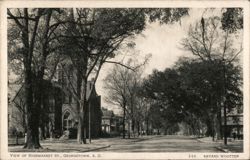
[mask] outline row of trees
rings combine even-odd
[[[202,18],[201,21],[191,26],[186,37],[182,40],[181,44],[184,50],[192,54],[192,58],[181,57],[172,68],[168,68],[163,71],[154,70],[152,74],[145,78],[142,78],[143,67],[133,71],[126,68],[115,67],[107,76],[105,80],[105,89],[107,89],[107,102],[117,105],[122,107],[123,115],[123,137],[125,137],[125,123],[131,124],[133,133],[135,124],[138,131],[144,123],[148,127],[150,123],[154,129],[162,130],[166,133],[173,133],[179,130],[178,124],[185,123],[190,130],[190,134],[199,135],[202,129],[206,128],[206,135],[214,138],[220,139],[224,138],[226,144],[227,131],[226,127],[227,123],[227,113],[231,112],[233,108],[242,109],[242,101],[243,97],[242,92],[242,70],[239,56],[242,51],[242,47],[235,42],[236,32],[241,30],[240,24],[238,27],[225,27],[225,17],[211,17],[206,19]],[[233,13],[240,10],[229,10]],[[222,126],[224,124],[224,131]]]
[[[132,133],[136,133],[135,132],[136,127],[139,135],[140,134],[142,122],[143,122],[145,116],[144,114],[147,107],[145,99],[140,95],[139,96],[139,92],[142,82],[142,72],[145,67],[146,63],[132,70],[121,66],[115,66],[107,75],[104,81],[104,87],[107,93],[106,98],[105,100],[109,103],[115,105],[120,106],[122,110],[122,114],[123,120],[122,122],[123,126],[123,138],[125,138],[126,134],[125,130],[127,129],[125,127],[127,123],[128,125],[128,136],[130,139],[130,128],[132,129]],[[131,63],[135,63],[131,58],[126,65],[131,65]],[[134,67],[137,64],[133,64]]]

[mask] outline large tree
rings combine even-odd
[[[78,124],[78,143],[85,142],[86,134],[82,134],[86,129],[86,120],[87,108],[86,108],[89,98],[86,94],[86,89],[87,81],[89,77],[94,75],[94,84],[99,74],[101,68],[104,63],[117,63],[115,62],[109,61],[106,59],[114,57],[116,52],[121,46],[121,45],[126,43],[125,39],[143,30],[145,21],[144,16],[143,17],[140,10],[126,9],[81,9],[79,8],[75,9],[70,9],[70,15],[69,19],[74,22],[68,23],[66,35],[62,35],[65,41],[71,40],[71,43],[68,43],[67,48],[70,48],[65,53],[71,58],[73,66],[77,71],[77,85],[75,93],[78,101],[77,108],[79,117]]]
[[[163,71],[158,71],[156,70],[144,80],[143,86],[144,88],[144,96],[150,99],[151,99],[150,115],[151,123],[152,123],[154,128],[159,130],[161,129],[165,131],[166,134],[169,130],[169,126],[173,126],[180,122],[182,118],[179,113],[180,112],[181,112],[182,101],[184,97],[183,97],[180,84],[179,77],[175,69],[166,69]],[[159,119],[156,119],[158,115]]]
[[[23,9],[18,9],[16,12],[17,15],[13,15],[10,10],[11,9],[8,9],[8,13],[9,19],[13,20],[13,23],[17,26],[20,31],[19,34],[21,38],[20,44],[20,52],[18,53],[22,54],[23,58],[24,70],[24,75],[25,97],[25,103],[26,105],[25,110],[27,114],[26,113],[27,135],[27,142],[25,146],[25,147],[30,148],[40,148],[38,133],[38,125],[37,125],[39,121],[38,116],[39,111],[38,110],[33,104],[33,91],[34,93],[32,78],[33,80],[32,69],[32,60],[35,46],[35,42],[37,34],[38,27],[40,19],[44,12],[44,10],[42,9],[34,9],[31,15],[29,9],[25,8]],[[11,24],[8,25],[11,26]]]
[[[239,66],[235,66],[231,64],[226,66],[226,73],[227,81],[225,82],[223,78],[224,76],[224,64],[219,61],[213,62],[204,62],[198,59],[194,60],[182,60],[178,65],[178,71],[182,80],[182,87],[186,93],[187,100],[191,100],[190,102],[184,103],[184,109],[189,112],[193,113],[202,121],[207,125],[207,135],[214,137],[216,133],[219,139],[220,138],[221,128],[221,108],[222,110],[221,101],[221,97],[224,96],[224,85],[227,85],[225,93],[228,93],[226,103],[231,105],[227,105],[228,112],[233,108],[241,105],[242,101],[241,83],[242,83],[241,69]]]
[[[224,117],[224,143],[227,144],[226,131],[226,114],[227,110],[226,101],[227,94],[226,92],[227,88],[226,84],[227,79],[226,75],[227,70],[226,67],[231,64],[237,64],[238,60],[239,60],[239,56],[242,51],[242,46],[240,45],[238,47],[234,40],[235,36],[234,34],[230,34],[230,26],[227,30],[224,23],[221,23],[221,18],[217,17],[212,17],[205,19],[202,17],[200,22],[198,22],[193,26],[191,26],[187,37],[183,39],[182,44],[184,49],[190,51],[194,55],[201,59],[204,63],[208,63],[211,65],[217,65],[222,64],[220,66],[222,71],[220,73],[220,77],[223,82],[221,85],[221,93],[223,94],[217,95],[212,95],[213,93],[211,91],[211,97],[218,96],[220,103],[216,109],[217,116],[215,116],[214,120],[214,124],[221,124],[221,107],[223,107]],[[215,126],[217,135],[217,138],[221,138],[219,130],[220,126],[218,127]],[[209,105],[215,105],[211,100]],[[226,17],[225,13],[223,18],[224,20]],[[223,28],[224,30],[220,29]],[[214,102],[217,103],[219,102]]]
[[[27,142],[24,147],[27,148],[40,148],[38,136],[38,128],[41,124],[39,118],[42,111],[42,99],[44,92],[44,81],[45,79],[50,81],[53,77],[57,66],[61,58],[57,55],[61,45],[58,41],[54,34],[60,29],[61,20],[58,24],[58,13],[62,13],[60,9],[55,9],[51,8],[45,9],[29,9],[25,8],[23,9],[8,9],[8,17],[9,21],[8,30],[8,53],[10,68],[12,68],[11,72],[15,72],[19,77],[19,84],[24,81],[25,91],[25,97],[24,95],[26,109],[25,113],[26,117]]]
[[[130,42],[131,38],[132,38],[143,30],[146,24],[146,15],[150,15],[150,20],[162,19],[164,23],[176,21],[182,16],[187,14],[187,9],[147,9],[121,8],[107,9],[85,8],[70,9],[69,18],[71,22],[66,26],[67,30],[66,35],[60,35],[65,41],[69,42],[65,50],[65,54],[69,55],[72,61],[72,63],[78,73],[77,79],[78,79],[76,92],[76,96],[78,100],[78,112],[79,116],[78,133],[78,143],[85,142],[85,137],[82,131],[86,129],[84,124],[87,110],[86,108],[88,101],[88,97],[86,97],[86,84],[89,76],[94,76],[94,82],[95,82],[104,63],[113,63],[123,65],[123,64],[108,60],[119,54],[119,50],[123,46],[133,46]],[[156,14],[158,16],[152,16]]]
[[[225,91],[227,94],[225,102],[227,105],[227,113],[234,108],[242,105],[242,97],[241,84],[242,86],[241,68],[232,64],[227,64],[225,68],[227,72],[224,72],[224,66],[219,60],[211,62],[198,59],[193,59],[181,58],[172,69],[167,69],[164,71],[154,71],[148,78],[144,80],[144,96],[153,99],[150,111],[151,117],[154,127],[159,128],[166,129],[181,122],[185,123],[189,128],[189,134],[199,135],[205,124],[206,126],[208,136],[213,136],[220,131],[221,127],[218,121],[221,121],[219,114],[222,108],[221,103],[221,96],[224,96],[224,85],[227,86]],[[224,73],[227,78],[226,82],[223,81]]]

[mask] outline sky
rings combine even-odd
[[[162,71],[166,68],[173,66],[180,56],[191,56],[191,53],[188,52],[181,49],[180,41],[185,37],[188,31],[190,24],[194,24],[196,21],[200,21],[202,14],[204,18],[213,15],[217,15],[220,13],[220,9],[211,11],[206,11],[203,9],[191,9],[189,12],[189,16],[186,16],[181,19],[181,21],[174,24],[167,24],[161,25],[158,23],[148,23],[144,31],[140,34],[135,37],[134,41],[136,45],[134,49],[139,52],[138,60],[143,58],[147,54],[152,54],[152,56],[144,71],[144,77],[151,73],[155,69]],[[105,92],[103,80],[107,74],[108,70],[115,66],[112,64],[106,64],[100,73],[99,77],[96,83],[96,88],[97,92],[102,98],[102,107],[114,110],[114,112],[119,114],[120,110],[120,106],[116,106],[106,103],[104,98]],[[121,57],[117,57],[113,60],[120,61]]]

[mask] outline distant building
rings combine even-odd
[[[102,122],[101,124],[102,128],[102,132],[104,133],[108,133],[108,135],[111,131],[111,128],[115,126],[111,126],[114,124],[112,124],[114,115],[113,111],[107,109],[102,107]]]
[[[242,108],[238,107],[236,107],[229,113],[227,113],[227,127],[226,125],[227,131],[227,136],[232,137],[233,137],[233,134],[236,134],[236,137],[239,139],[243,139],[243,112]],[[223,110],[222,113],[222,128],[224,131],[224,121]]]
[[[122,131],[122,117],[119,116],[114,114],[115,113],[111,110],[109,110],[107,109],[102,107],[102,122],[101,124],[102,128],[102,132],[105,137],[105,135],[108,136],[113,136],[120,135],[120,134]]]

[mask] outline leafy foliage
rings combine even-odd
[[[189,8],[152,8],[146,8],[148,9],[144,9],[146,14],[148,15],[150,22],[153,22],[158,21],[162,24],[165,24],[177,22],[181,19],[181,17],[188,15]]]
[[[224,85],[226,90],[226,104],[229,112],[236,107],[242,106],[242,77],[241,68],[232,64],[227,64],[224,72],[224,65],[221,60],[217,60],[212,62],[208,61],[203,61],[195,59],[185,59],[183,58],[178,61],[173,69],[167,69],[164,71],[154,71],[144,82],[143,88],[145,97],[153,99],[153,104],[150,109],[151,119],[154,126],[158,128],[164,128],[164,126],[177,124],[183,121],[190,125],[194,130],[197,125],[207,124],[207,121],[212,121],[213,119],[212,115],[214,115],[222,109],[223,105],[221,105],[225,96],[224,91]],[[223,77],[225,73],[226,77],[226,81]],[[209,128],[212,126],[206,126]]]
[[[238,30],[243,29],[243,9],[241,8],[226,8],[224,12],[223,11],[223,16],[221,20],[222,25],[222,29],[224,30],[228,30],[231,33],[236,32]]]

